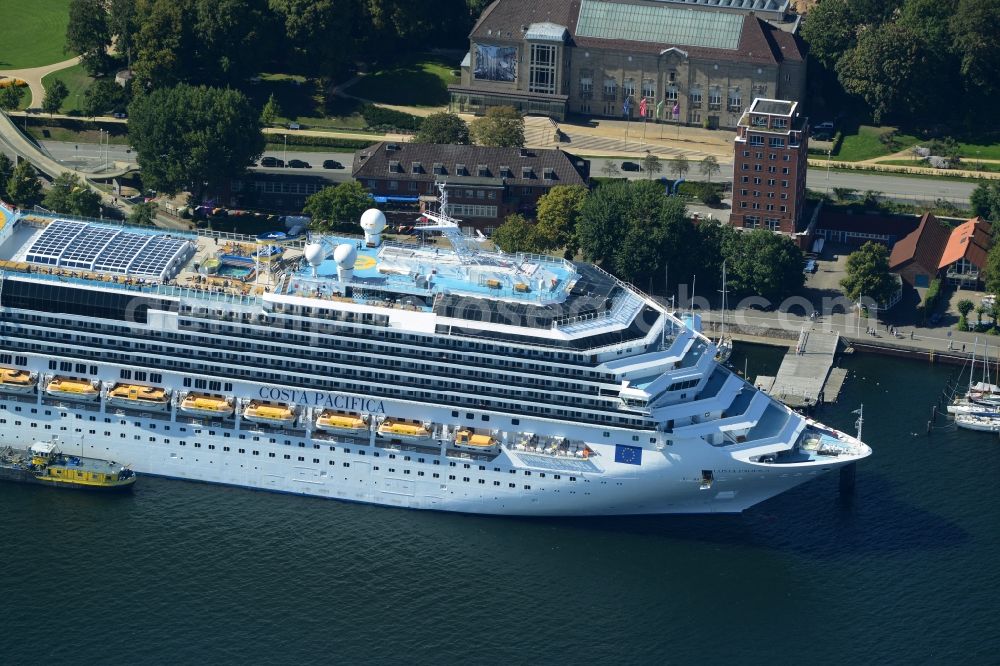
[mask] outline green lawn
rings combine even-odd
[[[72,56],[64,52],[65,37],[71,0],[4,0],[0,14],[0,70],[5,70],[38,67],[62,61]]]
[[[419,106],[440,106],[448,103],[449,95],[446,86],[460,82],[460,76],[453,73],[459,70],[458,63],[442,60],[436,56],[419,56],[416,62],[400,64],[368,74],[346,90],[349,94],[373,101],[388,104]]]
[[[971,143],[959,142],[960,155],[968,162],[978,159],[1000,160],[1000,142],[988,143]]]
[[[911,147],[919,142],[919,138],[909,135],[897,134],[895,149],[889,150],[880,142],[879,138],[883,133],[891,131],[896,128],[886,127],[874,127],[862,125],[858,129],[857,134],[844,135],[839,151],[833,157],[845,161],[860,161],[884,156]]]
[[[318,81],[301,76],[277,73],[261,74],[259,81],[247,87],[246,93],[257,106],[262,108],[272,93],[277,100],[282,112],[274,124],[287,127],[289,121],[295,121],[308,128],[330,128],[360,130],[365,127],[365,123],[359,111],[361,104],[355,101],[338,98],[326,99]]]
[[[90,123],[81,123],[81,129],[77,130],[61,127],[42,124],[34,125],[39,120],[31,119],[28,126],[28,133],[37,140],[44,141],[58,141],[70,143],[91,143],[96,144],[103,141],[120,145],[128,145],[128,137],[124,125],[117,131],[109,135],[100,131],[97,125]]]
[[[68,113],[81,110],[85,90],[95,81],[86,72],[80,63],[71,67],[51,73],[42,79],[43,87],[47,88],[56,79],[62,80],[67,87],[69,94],[63,102],[60,113]]]

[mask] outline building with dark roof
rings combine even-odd
[[[463,221],[463,225],[490,234],[509,214],[517,213],[533,217],[538,198],[557,185],[589,185],[589,161],[559,150],[484,147],[480,146],[382,142],[354,153],[353,176],[377,197],[413,197],[428,202],[434,201],[438,193],[437,183],[445,183],[451,215]]]
[[[768,8],[778,21],[787,15],[787,2],[777,0],[497,0],[486,8],[470,34],[470,50],[462,64],[462,84],[450,86],[452,111],[479,113],[490,106],[511,105],[526,113],[544,114],[562,120],[569,113],[600,116],[623,117],[627,105],[629,117],[639,117],[641,100],[646,99],[647,117],[718,127],[735,127],[745,107],[757,96],[801,101],[805,88],[805,50],[793,28],[774,26],[756,13]]]
[[[729,223],[735,227],[749,229],[762,228],[790,235],[797,233],[805,202],[806,178],[808,155],[808,131],[806,119],[799,115],[797,102],[782,100],[756,98],[738,122],[735,144],[732,210]]]

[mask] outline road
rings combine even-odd
[[[894,200],[904,202],[928,202],[940,198],[955,202],[967,202],[976,183],[935,178],[916,178],[877,174],[828,171],[820,168],[810,168],[806,182],[811,189],[823,191],[838,187],[852,188],[860,192],[870,189],[875,190]],[[334,182],[351,181],[350,168],[354,154],[341,152],[314,152],[289,150],[285,151],[268,151],[263,155],[285,160],[299,159],[312,165],[312,169],[284,169],[258,168],[254,170],[266,173],[298,173],[322,176]],[[42,145],[53,158],[75,168],[91,170],[105,160],[99,144],[77,144],[43,140]],[[134,161],[135,157],[129,146],[113,145],[104,147],[111,162]],[[591,175],[601,176],[608,161],[615,162],[621,170],[622,159],[591,158]],[[722,165],[722,172],[716,176],[716,181],[732,183],[732,165]],[[332,159],[346,165],[344,170],[327,170],[320,168],[323,160]],[[630,179],[643,179],[647,175],[643,172],[619,171],[621,175]],[[666,167],[660,176],[668,175]]]
[[[807,186],[812,190],[824,191],[839,187],[850,188],[858,191],[875,190],[893,200],[908,203],[933,201],[940,198],[955,202],[966,202],[977,184],[973,182],[956,181],[939,178],[917,178],[860,172],[856,173],[831,171],[820,168],[810,168],[807,177]],[[646,172],[622,171],[623,158],[591,158],[591,176],[603,176],[608,162],[616,163],[622,176],[629,179],[646,179]],[[721,172],[714,178],[719,182],[732,183],[732,164],[721,164]],[[691,162],[692,178],[701,180],[703,176],[697,172],[698,165]],[[657,177],[671,176],[668,164],[664,164],[664,170]],[[625,162],[639,163],[640,159],[636,158]]]
[[[73,143],[53,141],[41,141],[41,145],[52,158],[68,166],[81,169],[93,169],[104,162],[106,152],[109,162],[135,161],[135,155],[130,146],[113,144],[109,146],[89,143]],[[353,153],[338,153],[312,152],[288,150],[289,151],[266,151],[264,155],[287,161],[297,159],[307,162],[311,165],[312,169],[291,169],[255,168],[254,170],[266,173],[296,173],[310,175],[319,175],[336,182],[343,182],[351,179],[350,167],[353,160]],[[345,165],[345,169],[337,170],[321,169],[322,162],[329,159],[338,161]]]

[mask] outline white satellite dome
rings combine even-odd
[[[344,268],[353,268],[357,257],[357,250],[355,245],[349,243],[345,243],[337,246],[334,251],[333,257],[338,266]]]
[[[323,245],[319,243],[310,243],[305,245],[303,253],[306,260],[313,267],[319,266],[325,259],[325,251]]]
[[[378,234],[386,228],[386,219],[383,212],[374,208],[366,210],[361,217],[360,224],[363,230],[367,233],[374,234]]]

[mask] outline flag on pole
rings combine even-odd
[[[675,120],[679,119],[680,111],[679,102],[675,102],[675,103],[672,109],[672,114]]]
[[[640,100],[639,107],[639,116],[645,118],[647,114],[647,100],[645,96]]]
[[[659,102],[656,107],[655,111],[657,120],[658,119],[662,118],[664,110],[665,103],[665,99]]]
[[[631,97],[626,97],[623,106],[623,114],[627,119],[630,115],[631,101]]]

